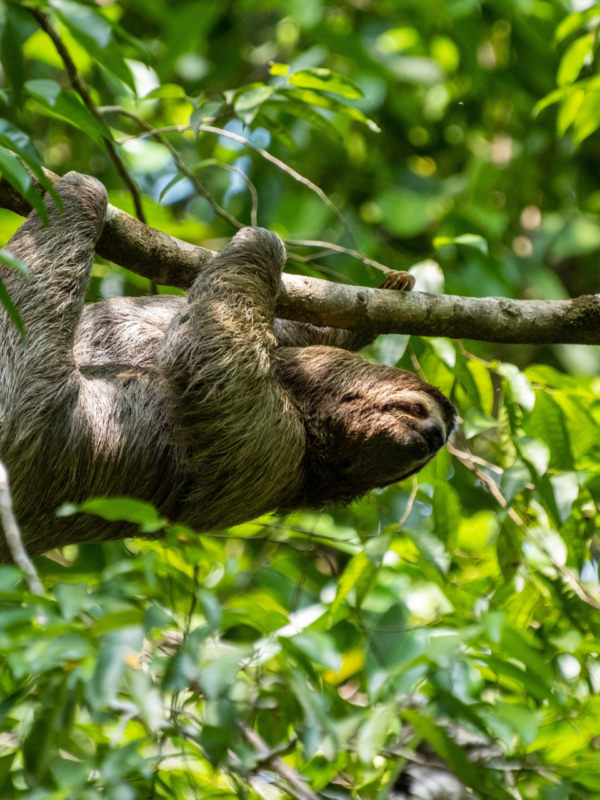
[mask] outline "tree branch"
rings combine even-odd
[[[0,461],[0,520],[9,552],[15,564],[25,573],[27,583],[32,594],[43,595],[43,588],[34,565],[27,553],[23,544],[19,527],[13,509],[12,498],[10,490],[8,471],[2,461]]]
[[[275,312],[282,318],[336,327],[371,330],[375,333],[392,333],[472,339],[500,343],[541,344],[561,343],[600,344],[600,295],[589,295],[562,301],[523,301],[504,298],[473,298],[415,292],[406,293],[337,284],[313,278],[284,274]],[[109,205],[103,232],[97,246],[98,255],[160,284],[188,289],[197,273],[213,255],[213,251],[187,243],[147,226],[123,211]],[[32,209],[3,178],[0,182],[0,208],[6,208],[23,215]],[[59,177],[47,170],[46,174],[54,183]],[[41,193],[44,189],[32,178]]]

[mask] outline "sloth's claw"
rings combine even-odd
[[[415,277],[409,273],[404,271],[392,271],[387,274],[386,279],[379,288],[400,291],[410,291],[414,288],[415,282]]]

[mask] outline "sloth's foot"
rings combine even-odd
[[[400,291],[410,291],[414,288],[415,282],[415,277],[411,274],[405,271],[390,271],[387,275],[385,281],[381,284],[379,288],[384,289],[388,289]]]

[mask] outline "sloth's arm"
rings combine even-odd
[[[229,304],[234,304],[237,298],[243,302],[248,314],[253,309],[264,315],[271,325],[274,317],[275,300],[286,256],[283,244],[278,236],[262,228],[244,228],[238,232],[228,245],[209,261],[195,281],[188,295],[189,306],[209,296],[227,298]]]
[[[50,195],[46,195],[45,202],[48,211],[49,223],[46,227],[36,211],[32,211],[8,243],[7,248],[13,255],[27,264],[30,275],[26,278],[14,269],[0,267],[0,275],[23,320],[27,336],[27,346],[23,347],[15,327],[6,315],[0,314],[0,335],[6,345],[9,341],[19,349],[19,365],[28,364],[27,373],[35,369],[36,380],[45,380],[56,384],[63,372],[74,369],[72,353],[75,332],[83,307],[94,258],[94,249],[103,227],[107,200],[106,189],[95,178],[71,172],[58,181],[55,187],[61,198],[63,207],[59,210]]]
[[[308,323],[304,323],[288,320],[276,319],[274,325],[274,333],[278,347],[307,347],[313,345],[321,345],[334,347],[355,352],[373,342],[377,335],[363,329],[359,330],[353,330],[330,327],[319,327]]]
[[[181,420],[194,427],[200,418],[223,422],[229,414],[238,418],[244,413],[242,406],[255,407],[275,376],[270,364],[275,342],[272,334],[276,296],[285,259],[285,250],[279,237],[265,230],[248,228],[243,230],[203,268],[190,290],[187,303],[173,319],[161,344],[159,355],[159,367],[177,396],[181,398]]]

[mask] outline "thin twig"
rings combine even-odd
[[[293,240],[285,239],[286,245],[292,246],[321,247],[336,253],[349,255],[367,265],[375,268],[385,273],[389,273],[395,271],[390,268],[376,261],[365,256],[358,251],[335,244],[321,241],[311,240]],[[318,255],[328,255],[331,253],[324,253]]]
[[[333,212],[341,223],[357,250],[358,246],[352,229],[339,210],[321,188],[308,179],[262,148],[254,144],[245,137],[227,130],[207,125],[200,125],[198,129],[201,131],[226,137],[243,144],[258,153],[264,158],[292,177],[296,181],[301,183],[311,189]]]
[[[194,168],[199,169],[205,166],[209,166],[213,165],[234,173],[238,174],[246,185],[251,196],[251,223],[252,227],[258,227],[258,206],[259,200],[256,188],[250,178],[243,170],[236,166],[228,164],[217,159],[206,159]]]
[[[0,461],[0,518],[8,548],[15,563],[26,575],[27,583],[32,594],[39,595],[44,595],[43,587],[36,570],[23,545],[20,530],[13,509],[12,498],[10,490],[8,470],[2,461]]]
[[[466,460],[484,467],[497,474],[502,475],[505,471],[500,467],[467,451],[462,451],[452,446],[453,455],[462,460]]]
[[[286,781],[290,793],[298,800],[319,800],[318,796],[306,785],[299,773],[295,770],[280,757],[271,751],[267,744],[258,733],[246,725],[242,725],[241,728],[246,738],[255,749],[262,763],[267,763],[273,771]]]
[[[528,537],[532,540],[537,548],[544,552],[556,570],[562,574],[566,582],[581,600],[595,609],[600,611],[600,601],[587,592],[569,568],[557,561],[547,547],[527,527],[525,523],[514,509],[510,506],[493,479],[477,468],[469,454],[458,450],[448,443],[446,446],[451,454],[458,458],[467,468],[474,472],[478,479],[487,486],[494,498],[516,525],[523,529]]]
[[[412,475],[412,487],[405,511],[398,523],[397,527],[397,531],[401,531],[402,527],[410,515],[415,501],[418,490],[418,480],[416,475]]]
[[[357,248],[353,253],[358,253],[358,246],[352,230],[348,223],[332,201],[326,195],[321,188],[308,179],[262,148],[254,144],[245,137],[227,130],[207,125],[199,125],[198,130],[232,139],[250,148],[288,174],[295,180],[310,188],[334,213]],[[173,131],[182,133],[192,127],[188,125],[168,126],[154,130],[149,124],[143,121],[143,126],[147,130],[143,133],[130,136],[118,140],[122,143],[135,139],[145,138],[149,136],[158,136],[165,132]],[[137,115],[118,106],[106,106],[101,109],[106,113],[118,112],[140,121]],[[359,253],[360,260],[364,259]]]
[[[138,140],[165,133],[172,132],[182,133],[191,129],[191,125],[186,124],[180,125],[173,125],[149,129],[137,134],[132,134],[115,140],[120,144],[124,144],[130,141]],[[99,110],[103,113],[125,113],[125,110],[120,106],[102,106]]]
[[[79,73],[71,56],[61,37],[42,10],[31,5],[28,9],[45,33],[50,37],[64,64],[69,81],[73,89],[78,93],[85,105],[95,118],[103,125],[103,119],[95,103],[83,78]],[[117,151],[108,131],[103,138],[106,148],[113,163],[132,195],[137,216],[140,221],[146,223],[146,219],[142,204],[142,196],[140,188],[129,172],[121,157]]]
[[[125,108],[118,106],[107,106],[98,108],[100,115],[111,113],[118,113],[131,119],[144,128],[149,136],[153,136],[164,146],[168,149],[175,161],[180,171],[191,180],[198,194],[205,198],[214,209],[216,213],[230,224],[237,229],[244,227],[243,223],[227,212],[213,197],[210,193],[187,166],[174,146],[160,133],[141,117]]]
[[[324,265],[317,263],[308,258],[299,257],[288,252],[287,257],[288,261],[293,261],[302,264],[308,263],[313,272],[318,273],[332,277],[339,283],[353,286],[357,286],[358,284],[344,275]],[[311,274],[306,269],[305,273]]]

